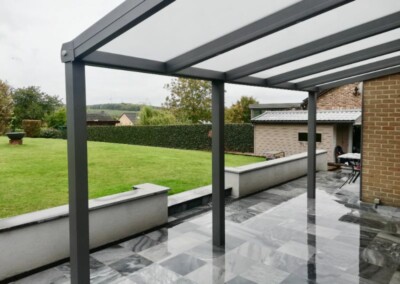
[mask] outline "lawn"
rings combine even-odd
[[[133,185],[148,182],[171,187],[170,195],[205,185],[211,184],[211,153],[203,151],[194,151],[96,142],[88,142],[89,174],[89,192],[90,198],[94,198],[130,190]],[[68,197],[67,163],[66,152],[66,141],[53,139],[34,139],[24,138],[24,146],[14,146],[8,145],[8,137],[0,137],[0,218],[21,214],[60,205],[67,203]],[[260,158],[227,154],[225,158],[227,166],[237,166],[262,161]]]

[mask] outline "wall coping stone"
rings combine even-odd
[[[123,203],[144,198],[151,196],[165,193],[171,190],[167,187],[146,183],[142,184],[133,186],[134,190],[111,195],[89,200],[89,211],[94,211],[102,208],[114,206]],[[69,210],[68,205],[64,205],[55,207],[37,211],[2,219],[0,219],[0,233],[28,226],[51,221],[69,216]]]
[[[255,163],[238,167],[227,167],[225,168],[225,172],[227,172],[239,174],[250,172],[256,170],[262,169],[275,166],[281,164],[287,163],[307,157],[307,152],[297,154],[285,157],[272,160],[267,160],[269,161]],[[317,150],[315,155],[319,155],[326,154],[328,150]]]

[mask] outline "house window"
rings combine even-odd
[[[308,141],[308,133],[298,133],[298,141]],[[316,142],[321,142],[322,138],[322,135],[319,133],[317,133],[316,136]]]

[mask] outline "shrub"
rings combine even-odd
[[[211,125],[166,125],[164,126],[136,126],[114,127],[88,127],[88,140],[115,143],[131,144],[153,146],[172,148],[200,150],[211,150],[211,136],[210,138]],[[239,152],[253,152],[253,126],[250,124],[229,124],[225,126],[225,150]]]
[[[27,137],[39,137],[40,135],[41,125],[41,121],[39,120],[22,120],[22,128],[24,129],[24,133],[25,131]]]
[[[40,132],[40,137],[43,138],[62,138],[62,132],[60,130],[52,128],[42,128]]]

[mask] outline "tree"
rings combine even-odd
[[[175,116],[169,111],[165,110],[158,110],[148,106],[143,106],[140,111],[139,116],[139,121],[140,125],[170,125],[177,124],[177,120]]]
[[[63,105],[61,99],[55,96],[51,96],[41,91],[39,87],[31,86],[29,87],[16,89],[13,93],[12,97],[14,102],[14,114],[16,118],[16,123],[19,128],[22,120],[25,119],[43,120],[45,116],[50,114]]]
[[[5,82],[1,80],[0,81],[0,135],[4,134],[5,133],[12,118],[13,112],[13,108],[12,91],[10,86]]]
[[[239,100],[228,109],[226,111],[226,122],[233,123],[249,123],[251,120],[251,114],[250,107],[249,109],[250,104],[258,104],[258,102],[255,98],[246,96],[242,96]]]
[[[66,125],[66,108],[64,107],[62,107],[57,110],[49,115],[46,116],[45,119],[46,122],[48,127],[57,129]]]
[[[167,109],[171,111],[180,122],[189,121],[193,123],[197,123],[201,121],[211,121],[211,83],[207,81],[198,80],[182,78],[172,79],[172,83],[164,86],[170,91],[170,95],[166,97],[164,105]]]

